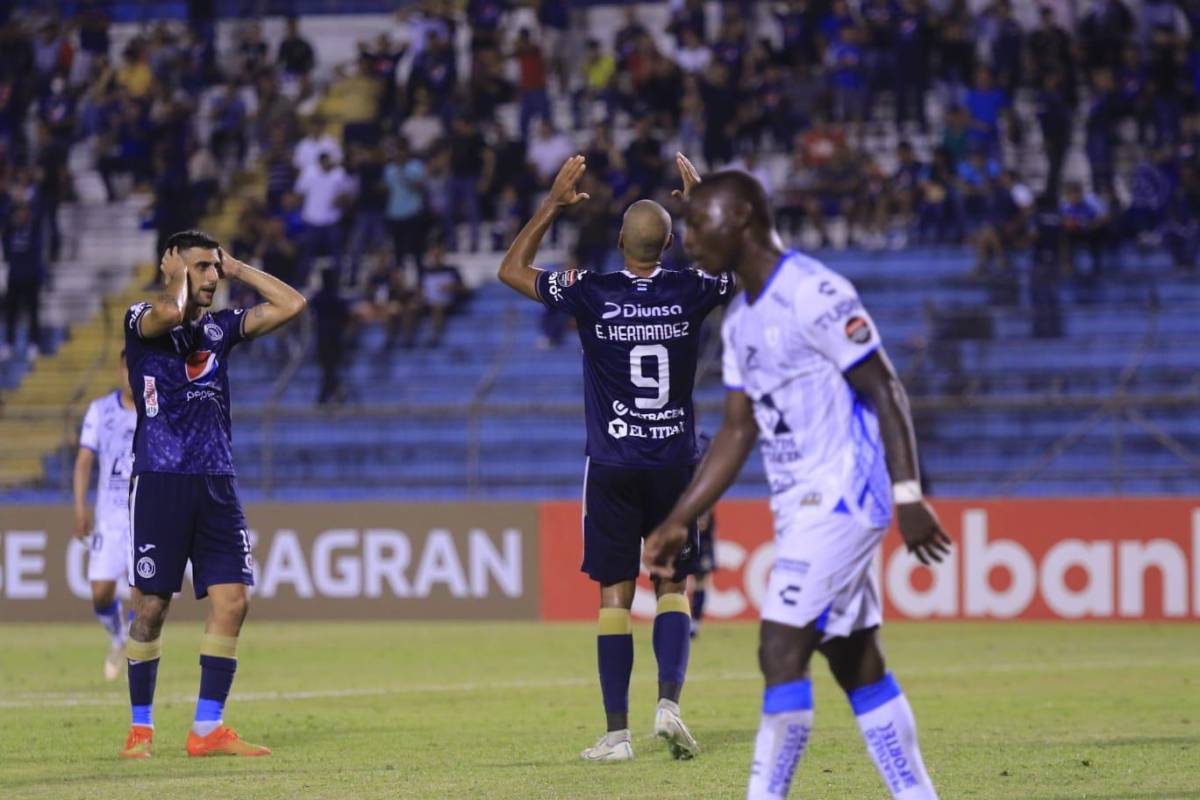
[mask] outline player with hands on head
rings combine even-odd
[[[695,476],[666,519],[647,539],[643,559],[652,575],[665,576],[687,549],[690,525],[731,486],[756,442],[760,443],[770,487],[777,549],[762,608],[759,659],[766,686],[747,795],[750,800],[785,797],[812,730],[813,704],[809,665],[814,650],[822,653],[853,708],[869,752],[893,797],[903,800],[933,800],[937,796],[921,757],[913,714],[893,675],[887,671],[878,639],[883,607],[870,565],[895,512],[907,549],[924,564],[939,562],[949,553],[950,541],[921,492],[914,432],[906,393],[879,341],[879,333],[851,283],[819,262],[782,246],[763,187],[749,174],[731,169],[706,177],[686,201],[687,253],[709,275],[736,273],[745,291],[731,303],[723,323],[724,420]]]
[[[195,719],[186,744],[188,755],[267,755],[270,749],[247,743],[223,723],[223,712],[237,666],[236,647],[248,606],[248,586],[253,583],[253,562],[248,527],[240,502],[232,455],[228,361],[236,344],[269,333],[302,313],[306,298],[282,281],[227,254],[214,239],[199,231],[185,231],[169,236],[161,264],[162,288],[155,300],[134,304],[125,315],[126,364],[137,413],[128,501],[130,525],[130,576],[134,614],[126,644],[132,723],[121,757],[142,759],[152,755],[153,732],[152,708],[161,649],[161,631],[174,593],[179,591],[189,561],[196,598],[211,600],[200,649],[201,679]],[[210,310],[222,279],[241,281],[263,299],[250,309]]]
[[[525,296],[576,318],[583,354],[587,437],[582,571],[598,584],[600,605],[596,646],[607,733],[580,755],[587,761],[620,761],[634,757],[628,719],[628,693],[633,661],[631,613],[643,539],[666,515],[691,477],[696,459],[695,418],[692,400],[702,322],[714,308],[727,302],[735,290],[732,276],[711,277],[696,270],[663,270],[660,257],[672,242],[671,217],[660,204],[640,199],[625,211],[618,241],[625,269],[604,275],[575,270],[545,272],[532,266],[542,239],[562,210],[590,199],[576,188],[586,169],[584,157],[575,155],[564,163],[540,208],[517,236],[500,265],[500,280]],[[693,758],[701,749],[682,720],[679,704],[689,655],[690,610],[686,592],[687,577],[699,568],[699,542],[695,526],[685,527],[681,551],[671,567],[653,578],[657,607],[653,635],[659,687],[654,729],[677,759]],[[680,166],[686,192],[692,188],[683,160]]]

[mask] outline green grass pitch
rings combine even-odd
[[[116,756],[129,722],[124,681],[105,685],[100,669],[106,640],[97,625],[0,626],[0,799],[133,797],[233,800],[237,798],[511,798],[698,799],[742,797],[761,698],[754,657],[756,626],[739,624],[710,625],[694,646],[683,714],[705,751],[694,762],[674,762],[651,734],[655,673],[648,626],[640,624],[630,706],[637,759],[629,764],[592,765],[578,761],[577,752],[603,732],[592,626],[552,624],[258,624],[251,620],[242,638],[239,671],[225,719],[249,739],[275,748],[266,759],[188,759],[182,751],[198,680],[199,625],[191,622],[168,624],[158,686],[156,756],[148,762],[121,762]],[[916,711],[926,761],[943,798],[1009,798],[1027,800],[1168,800],[1200,797],[1200,634],[1192,624],[892,624],[883,633],[890,660]],[[816,731],[793,787],[793,797],[869,800],[886,797],[847,706],[821,664],[815,671]]]

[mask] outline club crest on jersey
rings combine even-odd
[[[206,337],[215,343],[222,341],[224,334],[223,329],[218,325],[214,323],[206,323],[203,328]]]
[[[864,318],[855,316],[846,321],[844,330],[846,335],[849,340],[857,344],[865,344],[871,340],[872,336],[872,332],[870,326]]]
[[[143,397],[146,417],[153,417],[157,416],[159,409],[156,387],[156,379],[152,376],[144,376],[144,386]]]
[[[217,354],[207,350],[199,350],[188,356],[185,367],[188,380],[193,383],[213,374],[218,366]]]

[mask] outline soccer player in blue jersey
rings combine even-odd
[[[628,690],[634,658],[630,616],[643,538],[664,518],[693,473],[696,451],[692,397],[701,325],[707,314],[734,294],[731,276],[710,277],[695,270],[663,270],[659,259],[672,240],[670,215],[657,203],[641,199],[626,210],[618,241],[626,268],[607,275],[574,270],[548,273],[532,267],[540,241],[563,210],[589,198],[575,189],[586,168],[583,156],[574,156],[562,168],[544,202],[507,251],[498,273],[501,281],[527,297],[575,316],[583,349],[587,435],[582,570],[599,584],[598,663],[608,733],[581,754],[588,761],[618,761],[633,758],[628,721]],[[690,616],[685,581],[697,568],[698,546],[694,525],[673,572],[654,579],[658,602],[653,637],[660,686],[654,733],[667,741],[674,757],[684,759],[696,756],[700,749],[681,719],[678,703],[688,661]],[[678,160],[687,193],[697,172],[681,155]]]
[[[735,272],[746,291],[732,302],[723,322],[723,374],[727,389],[724,419],[696,475],[665,521],[647,539],[643,557],[652,575],[671,574],[674,560],[687,557],[691,523],[731,485],[758,440],[770,485],[775,529],[775,560],[763,601],[759,659],[766,688],[747,793],[748,800],[784,799],[812,732],[813,706],[810,661],[814,652],[822,653],[855,714],[868,751],[895,800],[934,800],[938,797],[922,760],[913,713],[895,677],[887,670],[878,638],[883,606],[871,566],[895,510],[906,547],[925,564],[943,560],[951,543],[921,492],[916,446],[906,393],[882,347],[879,334],[851,283],[819,262],[782,246],[763,187],[745,172],[725,171],[708,177],[689,194],[687,251],[700,256],[699,267],[712,274]]]
[[[306,307],[304,297],[281,281],[228,255],[214,239],[196,230],[169,236],[161,265],[162,290],[154,300],[133,305],[125,316],[126,363],[137,410],[129,500],[131,550],[129,570],[134,611],[126,649],[133,723],[121,756],[128,758],[149,758],[153,739],[152,706],[161,649],[161,631],[173,594],[181,589],[185,568],[190,560],[196,598],[211,598],[200,650],[201,679],[195,717],[185,748],[190,756],[221,754],[254,756],[270,754],[270,749],[245,742],[223,723],[223,708],[235,675],[237,639],[247,611],[247,587],[252,584],[252,556],[232,462],[228,361],[235,345],[270,332],[297,316]],[[262,297],[263,302],[249,309],[211,311],[215,292],[221,279],[237,280]]]

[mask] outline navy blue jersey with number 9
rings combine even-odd
[[[648,277],[639,277],[628,271],[600,274],[583,271],[542,272],[537,279],[537,294],[548,307],[571,314],[577,321],[584,356],[585,412],[587,427],[587,454],[594,463],[641,468],[695,464],[696,443],[692,397],[699,350],[700,327],[710,311],[734,297],[734,282],[728,274],[713,278],[697,270],[657,270]]]

